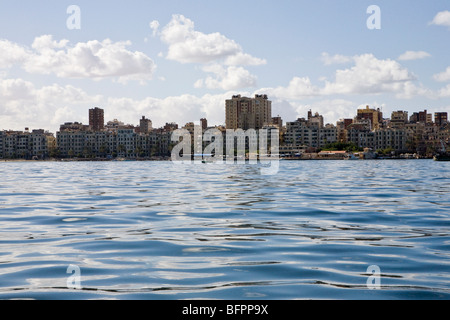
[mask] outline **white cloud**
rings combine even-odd
[[[271,95],[282,98],[297,100],[314,97],[337,95],[374,95],[384,93],[391,93],[402,99],[409,99],[415,96],[421,95],[432,96],[431,90],[424,88],[421,84],[415,85],[416,77],[397,62],[389,59],[385,60],[377,59],[373,54],[366,54],[353,57],[354,66],[350,68],[337,70],[333,81],[322,77],[320,82],[325,82],[325,86],[318,86],[313,84],[309,77],[294,77],[287,87],[266,88],[261,90],[267,92]]]
[[[408,51],[403,54],[399,56],[398,60],[402,61],[417,60],[427,58],[432,56],[428,53],[424,51]]]
[[[443,82],[450,81],[450,67],[448,67],[444,72],[437,74],[433,76],[436,81]]]
[[[155,36],[158,34],[159,29],[160,25],[159,21],[155,20],[151,22],[150,23],[149,25],[153,32],[152,35]]]
[[[213,73],[215,77],[210,76],[203,80],[196,81],[195,87],[199,88],[204,87],[212,89],[235,90],[248,87],[255,87],[257,81],[256,77],[247,70],[242,67],[231,66],[226,68],[218,64],[208,65],[203,67],[202,70],[209,73]]]
[[[16,64],[21,63],[27,58],[29,54],[25,48],[17,44],[11,42],[7,40],[0,40],[0,68],[9,68]]]
[[[294,100],[321,95],[320,88],[312,85],[311,80],[307,77],[299,78],[301,77],[294,77],[290,82],[287,87],[267,88],[259,90],[261,92],[265,92],[273,96],[284,99],[290,99]]]
[[[56,132],[62,123],[75,121],[88,123],[88,110],[94,106],[101,106],[105,111],[105,120],[108,121],[116,118],[126,123],[137,124],[143,114],[151,119],[156,127],[161,127],[167,122],[176,122],[182,126],[188,121],[198,121],[205,116],[213,124],[224,124],[224,101],[232,96],[234,92],[213,95],[207,94],[199,97],[187,94],[178,96],[167,97],[162,99],[150,97],[142,99],[133,99],[128,97],[116,98],[110,98],[100,95],[89,95],[84,90],[71,86],[62,86],[56,84],[49,86],[38,87],[31,83],[22,79],[0,79],[0,130],[6,129],[23,130],[25,126],[35,129],[40,128]]]
[[[395,94],[395,97],[399,99],[411,99],[415,97],[420,96],[426,97],[430,99],[436,99],[435,92],[433,92],[433,90],[426,88],[421,84],[417,85],[415,84],[411,81],[406,81]]]
[[[255,86],[257,78],[242,66],[257,66],[267,64],[266,60],[256,57],[244,52],[241,46],[236,42],[217,32],[208,34],[195,30],[195,25],[193,21],[182,15],[173,15],[171,21],[164,27],[160,33],[161,40],[168,45],[168,53],[165,55],[166,59],[176,61],[184,64],[193,63],[205,65],[202,69],[204,72],[214,74],[214,76],[208,76],[204,79],[198,80],[193,87],[200,88],[204,87],[212,89],[235,90]]]
[[[161,127],[167,122],[175,122],[182,126],[187,122],[194,121],[198,121],[202,118],[207,118],[212,125],[224,123],[224,116],[225,100],[230,98],[233,93],[227,92],[228,93],[213,95],[207,94],[200,97],[188,94],[168,97],[162,99],[150,97],[141,100],[137,100],[129,98],[110,98],[105,101],[106,108],[105,109],[105,117],[116,118],[126,123],[131,123],[136,124],[143,114],[151,119],[155,127]]]
[[[242,65],[254,66],[263,65],[267,63],[266,60],[254,57],[248,54],[241,52],[237,53],[237,54],[227,57],[225,61],[225,65],[229,65],[233,66]]]
[[[448,85],[444,88],[442,88],[439,92],[439,97],[445,98],[446,97],[450,97],[450,84]]]
[[[73,117],[76,110],[82,110],[87,112],[88,108],[98,104],[101,100],[101,96],[90,96],[82,90],[71,86],[61,86],[56,84],[39,88],[30,82],[20,79],[5,79],[0,81],[0,104],[2,107],[0,115],[0,129],[11,129],[22,130],[26,126],[33,128],[38,128],[47,129],[55,132],[61,123],[67,121],[81,121]],[[67,114],[66,118],[63,114]]]
[[[353,61],[353,57],[346,56],[337,54],[337,55],[332,56],[328,53],[324,52],[321,56],[321,60],[323,61],[324,65],[328,66],[330,65],[337,64],[341,64],[348,63]]]
[[[441,26],[445,26],[450,27],[450,11],[443,11],[441,12],[440,12],[436,15],[431,23],[432,24]]]
[[[339,70],[336,71],[336,78],[335,82],[327,82],[325,87],[322,91],[323,94],[376,94],[390,92],[401,93],[404,89],[406,83],[416,80],[414,76],[405,68],[404,68],[397,62],[389,59],[385,60],[380,60],[370,53],[354,57],[355,62],[355,66],[349,69]]]
[[[253,57],[251,55],[244,53],[242,47],[234,41],[217,32],[215,33],[206,34],[195,30],[195,25],[193,21],[181,15],[173,15],[169,24],[165,26],[161,32],[161,40],[169,45],[167,59],[177,61],[181,63],[198,63],[205,64],[225,60],[224,64],[231,65],[257,65],[266,64],[265,60]]]
[[[34,87],[32,83],[21,79],[6,79],[1,81],[0,82],[0,100],[3,105],[11,101],[23,101],[32,100],[34,93]]]
[[[318,112],[324,116],[325,123],[335,123],[339,120],[345,118],[352,118],[355,116],[356,106],[354,102],[348,100],[342,99],[334,99],[330,100],[322,100],[313,102],[310,104],[299,104],[293,106],[297,114],[297,118],[306,118],[309,110],[311,110],[313,113]]]
[[[36,37],[32,45],[32,50],[27,50],[22,46],[6,41],[0,41],[0,65],[8,68],[15,64],[19,65],[26,71],[33,74],[53,74],[61,78],[86,78],[96,80],[111,78],[123,83],[132,80],[144,82],[152,79],[153,73],[156,67],[153,61],[142,52],[133,52],[126,49],[132,44],[128,42],[113,42],[108,39],[101,42],[96,40],[83,43],[77,43],[74,47],[70,47],[68,40],[55,41],[51,35]]]
[[[53,40],[53,36],[49,35],[45,35],[35,38],[34,43],[33,41],[32,48],[34,49],[38,52],[47,52],[52,50],[53,49],[63,49],[68,46],[69,41],[67,40],[62,40],[58,42],[58,41]]]

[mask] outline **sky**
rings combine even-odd
[[[300,117],[306,117],[308,110],[322,114],[328,124],[343,118],[353,118],[358,108],[366,105],[382,109],[386,118],[395,110],[440,112],[450,112],[450,2],[446,0],[326,0],[307,1],[299,0],[230,0],[226,1],[206,0],[161,1],[135,0],[123,1],[1,0],[0,5],[0,130],[46,129],[55,133],[63,122],[88,122],[88,108],[99,107],[105,109],[105,121],[116,119],[131,124],[138,124],[141,117],[145,116],[153,121],[154,127],[161,127],[167,122],[176,122],[181,125],[207,118],[210,125],[225,124],[225,100],[236,94],[247,96],[266,93],[273,104],[273,116],[280,115],[284,121],[293,121]]]

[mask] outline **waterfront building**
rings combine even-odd
[[[118,131],[117,138],[117,142],[118,146],[117,150],[119,158],[120,157],[136,157],[137,139],[136,140],[137,135],[134,129],[119,129]]]
[[[338,138],[338,131],[336,126],[329,124],[323,127],[323,117],[317,114],[313,117],[311,111],[308,115],[308,120],[301,118],[296,121],[286,123],[286,132],[284,135],[284,143],[295,147],[304,145],[315,148],[323,148],[328,144],[336,142]]]
[[[323,116],[316,112],[314,116],[313,115],[311,109],[308,113],[308,125],[312,127],[313,126],[317,127],[320,129],[324,127],[324,120]]]
[[[140,121],[140,133],[148,133],[153,129],[152,125],[152,121],[150,119],[146,119],[143,115]]]
[[[90,109],[89,112],[89,125],[91,130],[94,131],[100,131],[104,129],[104,110],[97,107],[96,108]]]
[[[200,123],[203,131],[207,130],[208,126],[208,122],[206,118],[202,118],[201,120],[200,118]]]
[[[105,127],[106,130],[111,131],[117,132],[119,128],[124,127],[125,127],[125,124],[122,122],[116,119],[115,119],[111,121],[108,121]]]
[[[179,128],[178,124],[174,123],[166,123],[164,127],[163,126],[163,130],[167,132],[171,132],[177,130]]]
[[[39,159],[43,159],[49,157],[51,152],[56,148],[56,140],[53,134],[49,133],[42,129],[37,130],[33,130],[29,137],[29,150],[30,156]]]
[[[49,157],[55,145],[54,135],[44,130],[40,129],[38,130],[33,130],[30,134],[29,130],[21,131],[6,131],[0,132],[0,158],[5,159],[23,159],[27,160],[36,159],[44,159]]]
[[[407,151],[407,131],[403,128],[398,129],[390,128],[382,128],[382,129],[374,131],[374,139],[373,150],[381,150],[392,149],[398,153],[402,153]]]
[[[245,139],[245,151],[250,152],[251,147],[259,144],[259,131],[255,128],[271,130],[280,129],[280,153],[292,156],[307,151],[312,152],[334,142],[351,142],[360,148],[385,151],[391,149],[396,153],[416,153],[421,156],[431,156],[442,148],[441,143],[450,144],[450,129],[447,112],[435,112],[435,123],[431,122],[431,115],[427,111],[417,112],[408,118],[408,111],[394,111],[390,119],[380,118],[382,111],[368,108],[358,110],[358,116],[353,119],[343,119],[337,122],[336,126],[329,124],[325,125],[323,116],[310,110],[307,119],[301,118],[283,125],[281,117],[267,117],[271,112],[271,103],[265,95],[256,95],[254,99],[236,96],[231,100],[227,100],[227,114],[239,114],[238,121],[232,117],[227,119],[227,125],[236,125],[245,131],[255,129],[255,134],[248,133]],[[127,125],[117,120],[110,121],[100,130],[93,130],[100,127],[101,120],[90,120],[90,126],[77,122],[67,122],[61,125],[55,137],[50,133],[41,129],[30,131],[26,127],[25,131],[0,131],[0,159],[43,159],[50,157],[112,158],[117,157],[168,157],[175,144],[171,141],[172,132],[178,128],[177,123],[168,123],[162,128],[154,129],[151,121],[143,116],[139,126]],[[235,149],[238,138],[227,140],[226,132],[228,128],[221,126],[215,127],[222,133],[226,148]],[[207,120],[203,118],[198,126],[204,132],[209,128]],[[184,127],[194,136],[195,124],[191,122]],[[94,112],[102,113],[101,109],[95,107]],[[203,141],[203,148],[208,145],[209,141]]]
[[[424,124],[428,123],[432,123],[432,114],[429,114],[426,109],[425,111],[415,112],[414,112],[410,118],[410,123],[424,123]]]
[[[267,95],[255,95],[255,98],[242,97],[241,95],[236,95],[231,98],[233,99],[226,100],[226,128],[235,130],[240,129],[246,130],[251,129],[260,129],[267,125],[272,123],[272,102],[269,100]]]
[[[60,126],[60,132],[65,131],[87,131],[91,128],[87,125],[83,125],[82,123],[76,122],[66,122]]]
[[[272,124],[276,126],[280,131],[283,129],[283,121],[281,117],[279,116],[275,117],[273,117],[272,120]]]
[[[405,125],[409,123],[408,112],[406,111],[394,111],[391,116],[390,125],[391,128],[403,128],[406,126]]]
[[[85,147],[86,135],[87,133],[84,131],[71,131],[65,130],[67,131],[63,131],[57,132],[57,144],[60,154],[60,156],[65,157],[81,157]]]
[[[336,125],[337,131],[337,141],[342,142],[348,142],[348,129],[351,124],[353,124],[353,119],[342,119],[338,121],[337,121]]]
[[[434,121],[436,126],[440,127],[444,127],[444,126],[448,125],[448,113],[446,112],[436,112],[435,115],[435,121]]]
[[[383,114],[379,108],[377,109],[372,109],[368,106],[367,105],[365,109],[358,109],[357,112],[357,116],[355,120],[355,122],[365,119],[370,120],[371,125],[371,129],[374,130],[380,128],[383,120]]]

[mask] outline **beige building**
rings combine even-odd
[[[409,121],[408,112],[406,111],[394,111],[391,116],[390,125],[391,128],[399,129],[400,128],[404,128],[407,123],[408,125]]]
[[[264,126],[272,123],[272,102],[269,100],[267,95],[255,95],[255,98],[242,97],[241,95],[237,95],[226,101],[226,125],[227,129],[234,129],[232,130],[241,129],[245,130],[252,129],[262,129]]]
[[[284,136],[284,142],[288,145],[293,145],[294,147],[303,146],[307,146],[315,148],[320,148],[324,147],[328,144],[338,141],[338,130],[336,126],[329,124],[323,126],[323,117],[317,113],[314,117],[310,111],[308,114],[308,120],[301,118],[294,122],[286,122],[286,132]]]
[[[371,124],[371,130],[375,130],[380,128],[382,124],[383,119],[383,115],[380,109],[372,109],[368,106],[367,105],[365,109],[358,109],[357,112],[356,122],[363,119],[370,120]]]

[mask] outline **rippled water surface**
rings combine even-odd
[[[0,163],[0,298],[71,299],[385,299],[450,299],[450,163],[419,161],[328,161],[281,162],[279,174],[272,176],[262,176],[257,166],[247,165],[220,166],[202,165],[176,166],[169,162]],[[81,291],[67,288],[69,265],[79,266],[81,273]],[[381,271],[381,289],[368,290],[368,266],[377,265]]]

